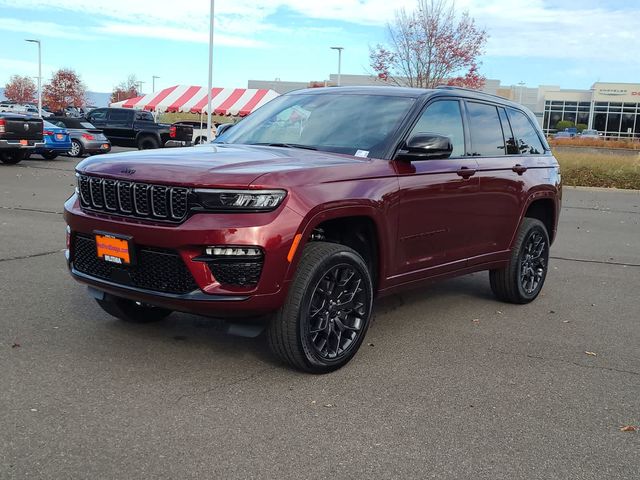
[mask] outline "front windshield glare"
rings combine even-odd
[[[333,93],[329,94],[297,94],[278,97],[226,132],[215,141],[222,143],[237,144],[282,144],[311,147],[321,150],[367,157],[378,157],[384,152],[391,137],[416,100],[412,98],[380,95],[346,94]]]

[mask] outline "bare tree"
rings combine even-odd
[[[397,10],[394,22],[388,24],[389,45],[385,46],[380,44],[370,50],[370,64],[380,79],[396,85],[423,88],[433,88],[442,84],[479,88],[483,87],[485,78],[478,73],[478,58],[482,53],[487,40],[487,32],[477,27],[474,20],[464,11],[460,16],[456,15],[454,2],[447,0],[417,0],[417,9],[408,13],[405,9]]]

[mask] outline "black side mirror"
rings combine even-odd
[[[450,157],[453,150],[453,146],[449,137],[432,133],[417,133],[405,142],[396,155],[397,160],[414,161],[436,159],[446,159]]]

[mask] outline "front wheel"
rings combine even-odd
[[[131,323],[148,323],[160,321],[172,313],[171,310],[166,309],[149,305],[139,302],[110,295],[105,295],[105,299],[95,299],[100,307],[107,313],[121,320]]]
[[[540,292],[546,278],[548,267],[550,242],[547,230],[544,224],[537,219],[525,217],[520,226],[508,266],[502,269],[490,271],[490,283],[492,291],[498,299],[506,302],[520,304],[528,303],[534,300]]]
[[[337,369],[348,363],[358,350],[369,326],[373,299],[373,286],[366,263],[356,251],[343,245],[323,242],[311,242],[304,250],[285,303],[271,321],[267,333],[271,349],[279,358],[295,368],[312,373],[326,373]]]

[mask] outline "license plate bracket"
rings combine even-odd
[[[133,243],[133,237],[124,235],[114,234],[109,232],[99,231],[94,231],[96,246],[96,253],[99,258],[107,262],[125,266],[133,265],[135,262],[135,251]]]

